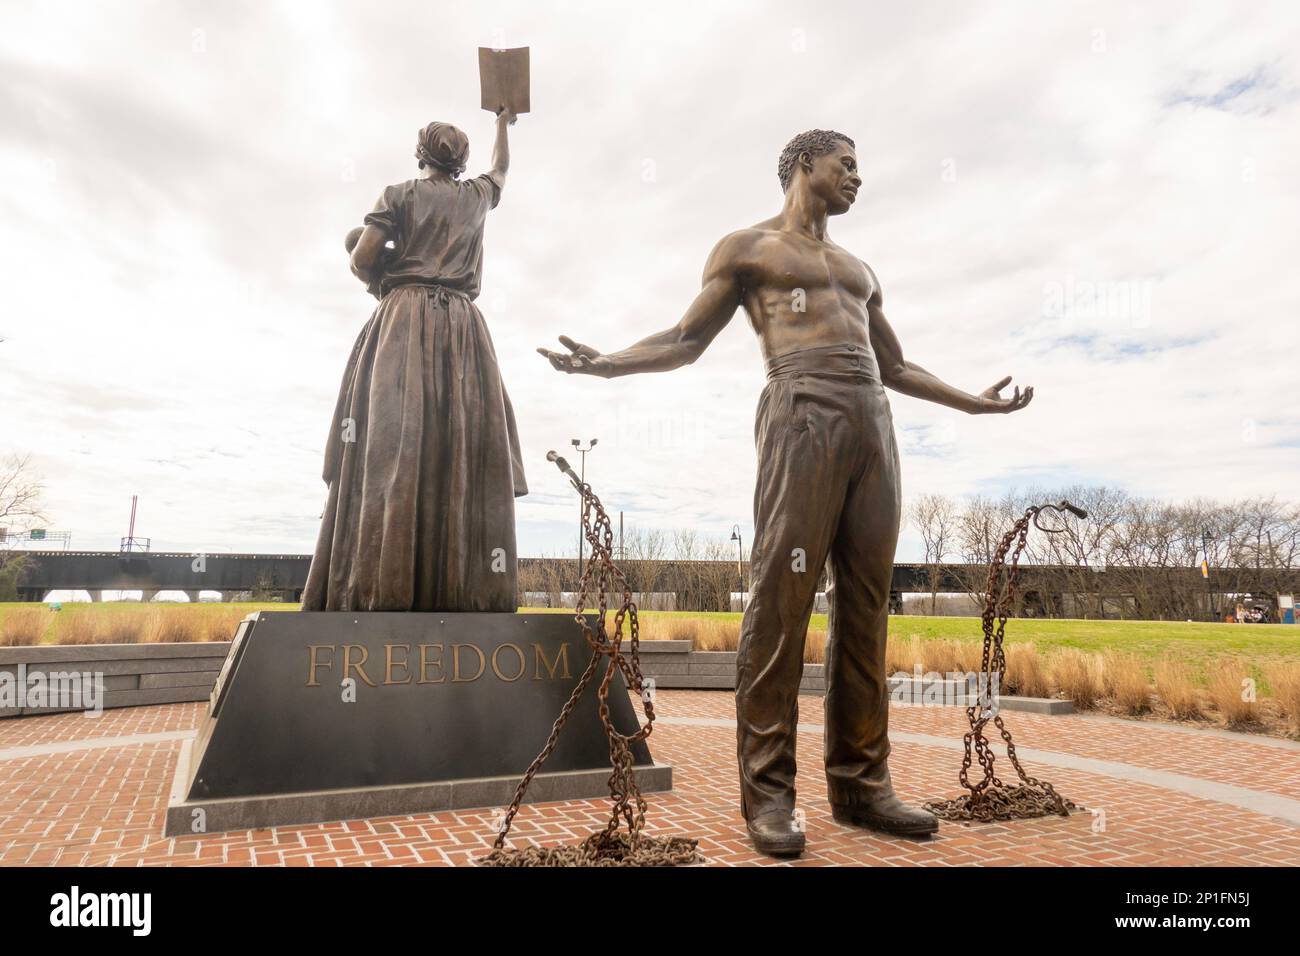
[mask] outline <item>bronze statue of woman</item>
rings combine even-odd
[[[507,129],[516,116],[506,109],[498,114],[492,170],[463,181],[469,150],[467,136],[453,125],[434,122],[420,132],[416,152],[421,176],[385,188],[351,251],[351,271],[381,299],[357,340],[347,364],[326,449],[323,475],[329,494],[302,602],[303,610],[356,611],[516,611],[517,587],[514,498],[527,492],[513,410],[502,380],[489,330],[474,301],[480,290],[485,216],[499,201],[508,165]]]

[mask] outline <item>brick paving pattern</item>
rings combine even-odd
[[[751,850],[737,809],[733,695],[718,691],[659,691],[652,748],[657,760],[674,764],[674,792],[649,796],[651,833],[694,836],[711,865],[1293,865],[1300,860],[1300,814],[1283,819],[1263,811],[1300,798],[1300,744],[1205,733],[1149,722],[1008,713],[1007,721],[1022,749],[1109,762],[1107,773],[1059,765],[1028,767],[1090,810],[1069,817],[972,826],[943,822],[938,836],[925,842],[888,837],[836,824],[830,817],[820,765],[821,698],[801,697],[799,805],[807,818],[809,849],[797,862],[780,864]],[[183,732],[196,728],[205,704],[179,704],[114,710],[94,720],[75,714],[0,720],[0,865],[467,865],[486,851],[494,837],[491,808],[179,838],[161,837],[166,804]],[[961,709],[900,707],[891,711],[891,729],[899,735],[890,762],[902,798],[915,802],[956,795],[960,752],[952,749],[966,725]],[[575,842],[605,823],[606,803],[595,800],[525,806],[515,824],[513,842]],[[1141,780],[1142,771],[1159,771],[1237,788],[1233,803],[1204,797]]]

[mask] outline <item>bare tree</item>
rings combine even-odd
[[[684,598],[684,607],[695,608],[701,604],[702,584],[699,571],[700,541],[698,534],[694,529],[674,529],[672,536],[673,563],[670,577],[672,589]]]
[[[627,566],[642,593],[641,602],[653,601],[648,595],[663,590],[661,578],[668,563],[668,541],[664,532],[658,529],[633,528],[628,531],[626,538]]]
[[[703,544],[701,565],[702,602],[704,610],[731,610],[731,592],[739,585],[737,568],[733,560],[729,541],[721,539],[709,539]]]
[[[700,543],[698,533],[693,529],[675,529],[672,534],[674,558],[678,561],[691,561],[698,560],[700,553]]]
[[[1081,519],[1069,514],[1060,517],[1058,522],[1063,528],[1062,533],[1042,535],[1035,539],[1035,558],[1054,568],[1050,589],[1052,597],[1041,595],[1045,603],[1051,603],[1057,594],[1073,595],[1076,615],[1085,618],[1104,616],[1104,596],[1099,586],[1097,573],[1105,571],[1107,546],[1128,513],[1130,499],[1123,490],[1102,486],[1073,486],[1041,495],[1042,501],[1068,500],[1085,511],[1088,517]]]
[[[979,603],[983,602],[990,565],[1001,537],[1011,528],[1016,516],[1016,503],[1008,496],[999,501],[987,496],[978,495],[969,498],[957,519],[955,535],[957,554],[962,562],[960,574],[963,585],[972,599]]]
[[[30,465],[30,457],[10,454],[0,464],[0,600],[11,600],[17,596],[18,579],[28,562],[21,553],[12,549],[19,534],[25,533],[46,517],[42,509],[43,482]]]
[[[935,614],[942,563],[953,547],[958,528],[957,508],[951,498],[937,494],[924,494],[913,500],[908,510],[909,519],[921,535],[925,550],[925,561],[927,565],[931,600],[931,614]]]
[[[1128,617],[1149,620],[1188,620],[1221,615],[1250,592],[1253,603],[1272,607],[1276,595],[1300,591],[1300,506],[1271,497],[1225,502],[1199,498],[1179,503],[1131,497],[1121,489],[1100,486],[1057,488],[1031,488],[1009,491],[1000,501],[981,496],[969,498],[956,516],[954,538],[961,582],[972,597],[981,599],[993,553],[1000,540],[1028,505],[1068,500],[1087,511],[1087,519],[1050,514],[1043,519],[1060,533],[1031,535],[1021,561],[1024,570],[1012,613],[1043,613],[1051,616]],[[927,561],[934,569],[939,545],[933,504],[919,499],[908,513],[927,541]],[[1198,571],[1203,555],[1209,563],[1208,579]]]
[[[546,572],[544,559],[521,559],[518,563],[518,578],[519,600],[522,606],[531,606],[530,601],[538,599],[538,595],[545,593],[546,589]]]
[[[0,465],[0,527],[10,532],[27,530],[34,524],[46,518],[40,505],[44,487],[41,480],[34,472],[30,464],[30,456],[19,456],[10,454]]]

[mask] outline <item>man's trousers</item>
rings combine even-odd
[[[825,758],[830,802],[839,806],[860,803],[890,791],[887,726],[889,697],[885,671],[885,651],[892,570],[901,512],[898,455],[889,405],[871,349],[865,345],[804,349],[771,360],[756,419],[757,475],[751,594],[740,637],[736,697],[738,744],[743,811],[749,820],[770,809],[794,809],[798,700],[806,633],[821,570],[827,566],[829,619],[825,666]]]

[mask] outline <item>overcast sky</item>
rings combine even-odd
[[[1300,220],[1300,8],[1294,4],[728,3],[155,2],[3,3],[0,52],[0,452],[30,453],[46,481],[50,529],[71,532],[76,548],[113,548],[126,530],[132,493],[141,496],[138,530],[160,551],[311,551],[323,502],[321,455],[346,357],[374,304],[348,270],[342,242],[386,185],[415,176],[414,132],[434,118],[459,124],[471,138],[470,174],[489,165],[493,117],[478,108],[477,46],[531,46],[533,111],[513,126],[510,182],[487,226],[483,308],[517,414],[532,494],[517,503],[521,555],[573,551],[576,501],[544,454],[576,437],[600,439],[587,473],[606,505],[632,523],[721,537],[752,526],[753,412],[764,379],[757,343],[741,313],[696,364],[677,372],[609,381],[556,374],[533,350],[563,333],[610,351],[675,323],[697,290],[704,259],[718,238],[778,211],[777,154],[796,131],[833,127],[856,139],[864,186],[852,212],[831,222],[832,238],[873,265],[907,356],[964,389],[978,392],[1006,373],[1035,388],[1035,403],[1017,416],[972,417],[893,394],[906,494],[996,492],[1011,486],[1105,483],[1160,497],[1295,495],[1300,463],[1297,224]],[[904,532],[899,559],[919,556],[917,535]]]

